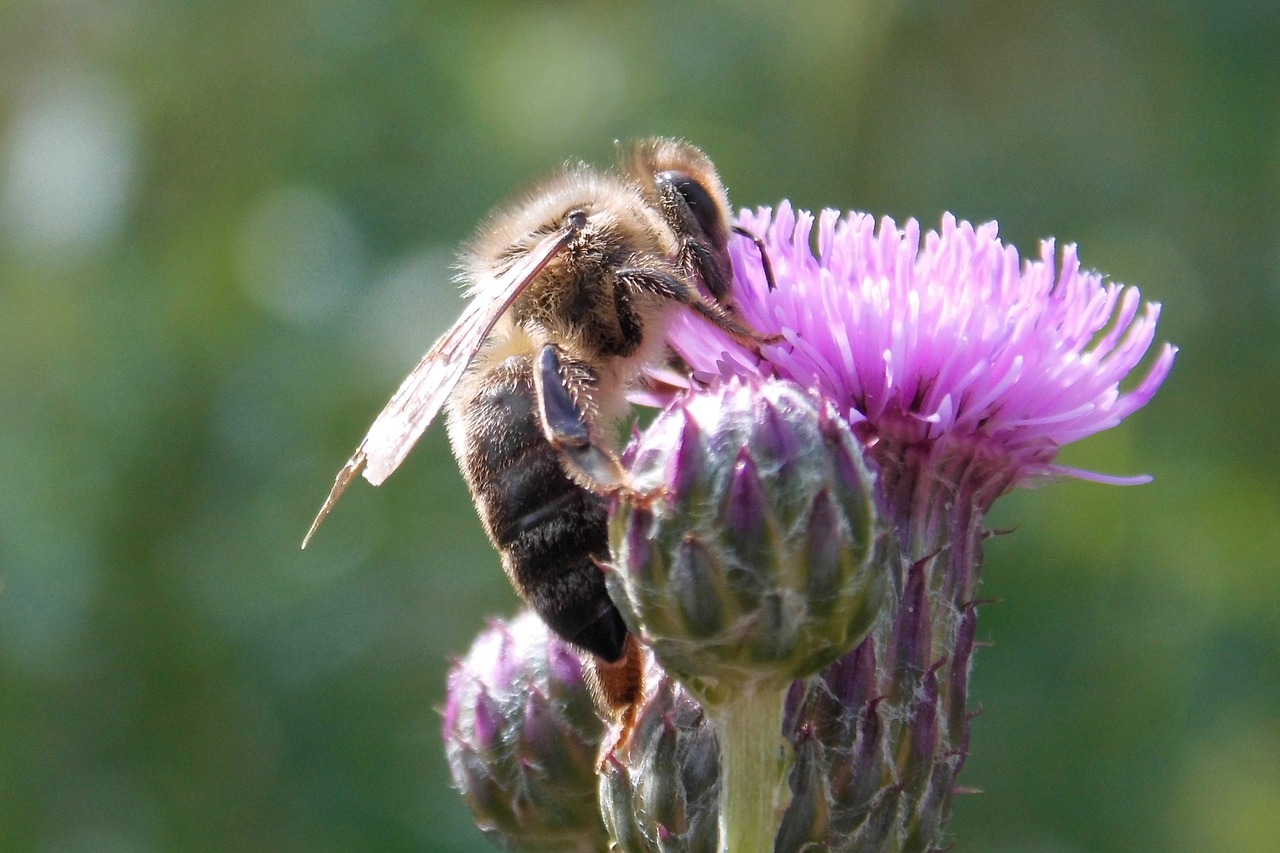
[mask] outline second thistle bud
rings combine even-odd
[[[638,439],[630,454],[632,479],[637,489],[664,494],[651,504],[623,502],[611,516],[611,543],[616,564],[609,576],[610,594],[630,627],[650,644],[658,660],[704,703],[713,705],[739,689],[784,688],[791,680],[818,672],[864,638],[881,606],[887,581],[875,558],[884,538],[873,496],[873,478],[864,463],[859,444],[832,405],[786,381],[729,381],[712,390],[689,395],[662,413]]]
[[[444,739],[450,770],[481,831],[503,849],[598,852],[607,843],[598,808],[596,773],[597,753],[604,733],[581,670],[578,653],[556,637],[533,613],[525,612],[510,623],[496,622],[476,640],[467,656],[454,665],[448,677],[448,698],[444,714]]]

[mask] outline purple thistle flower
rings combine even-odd
[[[1074,245],[1067,245],[1057,266],[1053,240],[1042,242],[1039,260],[1022,263],[1015,248],[1000,243],[995,222],[976,226],[945,215],[940,231],[921,235],[914,219],[900,228],[887,217],[877,226],[871,215],[824,210],[817,219],[817,254],[810,248],[814,216],[783,203],[774,216],[767,208],[741,214],[738,224],[763,237],[776,275],[777,290],[769,292],[755,248],[746,241],[733,242],[737,302],[745,321],[762,332],[784,334],[786,342],[765,348],[763,359],[692,317],[679,319],[669,338],[695,372],[705,378],[734,374],[780,376],[817,389],[837,406],[868,444],[886,443],[876,456],[900,456],[907,446],[983,460],[1006,488],[1039,475],[1072,475],[1116,483],[1144,483],[1148,478],[1105,477],[1052,464],[1059,447],[1118,424],[1152,398],[1172,366],[1176,349],[1164,343],[1146,375],[1129,391],[1119,387],[1148,352],[1155,333],[1159,304],[1141,304],[1138,289],[1105,282],[1098,274],[1081,270]]]
[[[968,681],[974,645],[985,516],[996,499],[1017,485],[1040,477],[1069,475],[1125,485],[1150,479],[1110,477],[1069,469],[1054,463],[1060,447],[1115,425],[1151,400],[1171,369],[1177,349],[1165,343],[1142,377],[1123,389],[1154,341],[1159,306],[1141,303],[1139,292],[1081,270],[1074,246],[1067,246],[1057,264],[1053,242],[1042,242],[1039,259],[1023,263],[1015,250],[999,241],[994,223],[976,227],[946,215],[939,232],[919,233],[919,226],[826,211],[817,218],[817,252],[810,247],[814,218],[783,203],[777,212],[742,213],[737,223],[763,238],[778,285],[769,290],[756,250],[747,240],[733,242],[737,305],[744,320],[761,333],[783,335],[784,341],[756,353],[689,316],[677,320],[668,338],[699,380],[712,386],[731,376],[783,378],[817,391],[852,425],[877,471],[876,492],[894,530],[889,603],[863,643],[820,676],[793,686],[786,729],[798,759],[790,780],[792,801],[777,839],[779,850],[875,851],[940,849],[969,743]]]

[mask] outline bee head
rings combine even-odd
[[[638,183],[649,202],[658,211],[681,244],[679,264],[700,279],[712,296],[719,300],[727,298],[732,276],[728,247],[731,230],[729,219],[729,202],[722,183],[710,159],[697,147],[679,140],[656,138],[636,143],[623,165],[627,174]]]

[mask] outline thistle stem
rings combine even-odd
[[[787,779],[795,755],[781,734],[786,692],[755,685],[708,711],[715,725],[720,747],[721,764],[719,802],[720,853],[771,853],[783,812],[791,797]]]

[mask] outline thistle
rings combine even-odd
[[[689,319],[678,322],[670,341],[703,383],[737,377],[784,378],[814,390],[839,411],[861,440],[878,475],[875,489],[892,527],[896,558],[889,574],[889,603],[863,643],[821,676],[794,687],[787,731],[798,757],[790,782],[793,797],[776,849],[920,851],[940,849],[969,742],[968,680],[974,643],[985,516],[996,499],[1018,485],[1047,476],[1079,476],[1112,483],[1141,483],[1150,479],[1109,477],[1057,466],[1054,459],[1063,445],[1116,425],[1151,399],[1171,369],[1176,349],[1164,344],[1144,377],[1126,392],[1119,386],[1144,358],[1154,338],[1159,306],[1141,304],[1138,292],[1081,270],[1072,245],[1056,260],[1053,242],[1042,243],[1039,260],[1022,263],[1014,249],[999,242],[994,223],[976,227],[947,216],[940,231],[920,237],[918,225],[824,211],[817,221],[817,253],[810,246],[813,217],[783,205],[774,216],[768,209],[741,215],[738,225],[763,236],[778,285],[770,290],[751,251],[734,244],[738,304],[744,319],[761,332],[781,334],[786,341],[757,354]]]
[[[449,674],[444,723],[446,754],[455,785],[462,793],[481,831],[503,849],[598,852],[607,843],[597,803],[596,758],[604,731],[585,683],[578,654],[549,631],[538,618],[528,611],[509,623],[496,621],[475,640],[467,656],[454,665]]]

